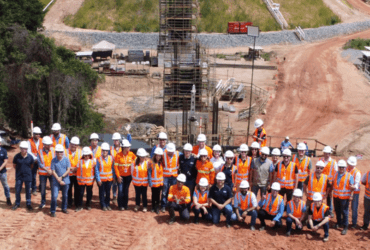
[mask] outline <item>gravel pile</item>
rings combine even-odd
[[[361,51],[360,50],[352,49],[342,50],[341,56],[350,62],[353,62],[351,63],[361,65],[361,59],[363,55]]]

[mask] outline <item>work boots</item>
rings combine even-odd
[[[175,221],[175,214],[174,209],[171,209],[170,207],[169,211],[170,215],[170,219],[169,223],[170,225],[174,223]]]
[[[341,233],[342,235],[346,235],[348,230],[348,226],[344,227],[344,228]]]
[[[7,198],[7,202],[5,203],[9,206],[12,206],[12,203],[10,198]]]

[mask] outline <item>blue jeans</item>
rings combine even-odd
[[[174,176],[170,177],[164,177],[163,180],[162,196],[161,205],[162,208],[167,206],[167,199],[168,193],[170,186],[175,185],[177,182],[176,177],[172,177]]]
[[[300,189],[303,193],[303,186],[304,182],[298,181],[297,188],[298,189]]]
[[[367,199],[365,196],[364,201],[364,215],[363,220],[364,226],[368,227],[369,226],[370,218],[370,199]]]
[[[257,217],[257,212],[256,210],[252,210],[247,213],[247,215],[251,216],[251,226],[255,226]],[[231,221],[237,221],[237,217],[236,213],[233,213],[231,217]],[[244,211],[238,207],[239,211],[240,217]]]
[[[41,195],[41,205],[45,205],[46,203],[46,188],[47,180],[49,180],[49,185],[50,183],[51,190],[53,190],[52,187],[52,180],[51,176],[49,176],[39,175],[40,179],[40,183],[41,191],[40,189]],[[53,197],[53,193],[52,191],[52,195]]]
[[[38,166],[38,162],[36,161],[33,166],[32,171],[32,184],[31,189],[32,187],[32,192],[36,192],[37,190],[37,174]]]
[[[118,205],[120,208],[122,207],[126,208],[128,204],[129,187],[132,180],[132,176],[125,176],[127,177],[121,176],[122,180],[122,182],[121,183],[117,183],[118,187]]]
[[[252,191],[255,195],[257,199],[258,190],[259,191],[260,189],[260,196],[263,197],[261,196],[266,194],[266,186],[261,186],[261,187],[257,185],[253,185],[252,187]]]
[[[52,194],[51,207],[50,209],[51,213],[55,213],[56,212],[56,208],[58,195],[60,190],[62,191],[62,210],[66,210],[67,209],[68,201],[68,194],[69,184],[63,185],[63,186],[58,183],[53,183],[52,188]]]
[[[100,204],[102,208],[107,207],[110,205],[110,192],[112,185],[112,181],[105,181],[107,182],[102,182],[102,184],[103,185],[99,186],[99,194]]]
[[[356,225],[357,223],[358,212],[359,198],[359,194],[354,194],[353,197],[353,199],[351,203],[352,215],[352,225]]]
[[[231,220],[231,218],[233,211],[231,204],[227,204],[222,210],[219,210],[217,207],[213,206],[211,212],[212,210],[212,218],[213,224],[218,224],[220,220],[220,216],[222,212],[226,217],[226,223],[229,224],[230,224]]]
[[[327,196],[327,206],[329,206],[329,210],[331,214],[333,211],[333,200],[332,196]]]
[[[7,199],[10,198],[10,190],[7,180],[7,174],[6,172],[4,173],[0,173],[0,181],[4,189],[4,192],[5,196]]]
[[[291,232],[292,227],[292,223],[294,223],[296,226],[296,228],[295,229],[300,231],[301,230],[303,229],[297,227],[296,223],[296,221],[292,219],[292,218],[288,216],[286,219],[287,231],[287,232]]]
[[[16,180],[16,198],[15,205],[20,206],[21,197],[20,195],[22,190],[23,182],[25,183],[26,203],[27,207],[29,205],[31,205],[31,185],[32,181],[30,181]]]
[[[202,216],[202,218],[206,219],[207,221],[211,221],[212,219],[211,209],[209,208],[207,208],[208,213],[206,214],[205,214],[203,209],[196,209],[194,205],[193,210],[194,214],[194,218],[195,222],[198,222],[199,220],[199,214],[203,215]]]
[[[328,237],[329,235],[329,222],[328,222],[323,225],[324,233],[324,237]],[[314,221],[313,219],[313,224],[314,226],[318,225],[321,221]],[[311,229],[309,222],[307,225],[308,229]]]
[[[117,197],[117,193],[118,185],[116,181],[113,181],[112,188],[113,198],[116,198]]]
[[[334,206],[336,214],[337,222],[338,225],[343,225],[344,227],[348,227],[348,223],[349,207],[349,199],[344,199],[334,198]]]

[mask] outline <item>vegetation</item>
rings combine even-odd
[[[261,56],[265,61],[270,61],[271,53],[262,53]]]
[[[352,39],[347,42],[344,46],[343,49],[348,49],[350,48],[360,50],[365,50],[365,46],[370,46],[370,39],[364,39],[358,38],[356,39]]]

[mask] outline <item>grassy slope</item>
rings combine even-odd
[[[52,0],[39,0],[43,5],[44,7]]]
[[[65,24],[75,27],[103,30],[122,32],[123,31],[157,32],[159,28],[159,13],[158,0],[85,0],[83,5],[74,16],[68,16],[65,20]],[[225,33],[227,29],[227,22],[232,21],[251,21],[263,31],[279,30],[280,28],[271,16],[262,0],[199,0],[201,17],[198,21],[197,27],[200,32],[216,32]],[[292,28],[299,25],[305,28],[331,24],[337,20],[339,20],[330,9],[323,4],[322,0],[278,0],[281,5],[281,11]]]

